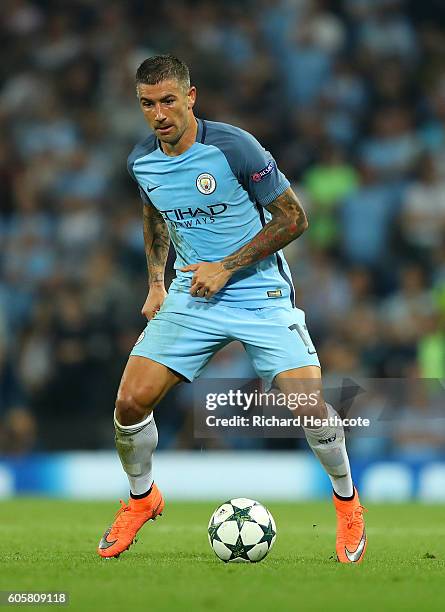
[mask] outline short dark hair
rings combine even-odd
[[[190,76],[188,67],[182,60],[171,54],[153,56],[144,60],[138,68],[136,74],[136,85],[140,83],[153,85],[168,79],[176,80],[185,89],[190,88]]]

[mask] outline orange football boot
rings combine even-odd
[[[364,556],[367,546],[367,539],[363,514],[366,509],[361,505],[357,491],[354,486],[354,496],[352,500],[345,500],[339,499],[334,493],[333,500],[337,515],[337,528],[336,547],[337,559],[342,563],[360,563]]]
[[[99,543],[98,548],[99,555],[104,558],[117,557],[131,546],[139,529],[149,520],[155,520],[158,515],[161,515],[165,505],[163,497],[157,486],[153,483],[151,492],[147,497],[140,499],[134,499],[130,497],[128,506],[120,499],[121,507],[115,517],[113,524],[106,530]]]

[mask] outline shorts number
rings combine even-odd
[[[306,325],[294,324],[288,327],[292,331],[296,331],[305,345],[309,354],[316,354],[316,350],[311,341]]]

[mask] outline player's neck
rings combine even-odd
[[[161,143],[161,146],[164,153],[169,156],[177,156],[182,154],[194,144],[196,140],[197,133],[198,127],[198,123],[196,119],[192,113],[190,119],[189,124],[179,141],[174,145],[167,143]]]

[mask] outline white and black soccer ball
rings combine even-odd
[[[259,502],[246,498],[237,498],[226,502],[217,508],[210,519],[208,527],[208,535],[210,544],[218,558],[225,562],[258,562],[265,558],[273,546],[276,538],[276,528],[274,519],[268,510]]]

